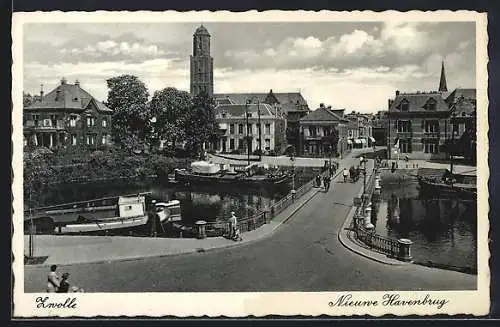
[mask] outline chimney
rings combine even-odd
[[[61,85],[65,85],[67,81],[66,78],[63,77],[61,80]]]
[[[76,86],[80,86],[80,83],[78,79],[76,79],[74,85]]]
[[[41,86],[40,95],[40,102],[44,101],[43,100],[44,93],[43,88],[43,84],[39,85]]]
[[[325,107],[324,103],[320,103],[320,108],[324,108]]]
[[[395,93],[397,97],[400,93],[399,89],[398,91],[397,89]]]

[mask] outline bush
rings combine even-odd
[[[255,149],[257,150],[253,151],[253,155],[262,155],[262,151],[259,149]]]

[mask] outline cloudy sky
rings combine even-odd
[[[386,109],[388,99],[396,91],[437,90],[442,59],[444,58],[449,89],[460,87],[475,87],[475,24],[470,22],[412,23],[380,22],[258,23],[228,23],[204,23],[212,36],[212,55],[214,59],[214,72],[215,92],[267,92],[270,88],[275,92],[302,92],[312,109],[323,103],[336,107],[369,112]],[[151,92],[170,86],[189,91],[189,56],[192,51],[192,34],[200,22],[191,23],[115,24],[85,24],[69,23],[24,25],[24,92],[39,93],[42,82],[46,92],[54,88],[62,77],[66,77],[71,84],[76,78],[81,82],[81,86],[100,100],[106,100],[107,93],[106,79],[123,74],[133,74],[145,82]]]

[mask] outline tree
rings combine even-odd
[[[23,107],[27,107],[34,103],[35,101],[39,101],[40,100],[40,96],[38,95],[33,95],[33,96],[29,93],[24,93],[23,91]]]
[[[204,142],[216,142],[218,139],[218,130],[219,132],[218,124],[215,119],[215,105],[214,100],[205,93],[202,93],[193,98],[193,103],[189,110],[185,125],[185,137],[187,149],[193,154],[200,154]]]
[[[184,125],[188,116],[189,110],[192,105],[192,100],[190,94],[184,91],[180,91],[171,87],[155,92],[150,104],[150,109],[152,117],[154,117],[152,121],[152,138],[157,145],[161,140],[173,143],[174,148],[177,141],[184,139],[185,135]]]
[[[113,117],[112,132],[114,141],[131,150],[135,150],[129,147],[139,147],[148,145],[148,139],[151,130],[150,121],[152,117],[149,109],[148,102],[149,93],[144,83],[135,76],[129,75],[122,75],[107,80],[107,85],[109,89],[106,105],[113,110]]]

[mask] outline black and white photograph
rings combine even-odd
[[[481,314],[489,312],[488,183],[487,15],[475,12],[253,12],[222,12],[54,12],[14,13],[13,18],[13,231],[14,314],[22,317],[163,316],[222,316],[303,315],[307,316]]]

